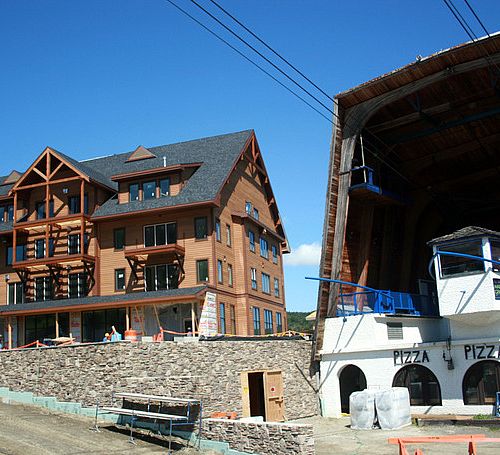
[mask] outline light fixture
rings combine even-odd
[[[67,187],[65,187],[62,189],[63,193],[64,194],[68,194],[69,190]]]

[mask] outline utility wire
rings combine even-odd
[[[275,55],[284,62],[318,90],[331,101],[334,102],[334,99],[320,87],[289,61],[269,45],[262,39],[240,21],[236,17],[230,13],[214,0],[210,0],[210,2],[223,12],[262,44]]]
[[[284,71],[280,68],[264,55],[257,49],[240,36],[229,27],[202,6],[195,0],[189,0],[214,20],[235,37],[244,44],[257,54],[289,80],[307,94],[319,104],[325,108],[330,114],[334,114],[332,110],[314,95],[291,77]]]
[[[221,41],[246,60],[256,67],[265,74],[271,78],[277,83],[308,106],[315,111],[329,122],[329,123],[333,123],[332,120],[321,112],[315,107],[302,97],[294,91],[288,87],[276,78],[270,73],[244,54],[234,46],[193,16],[188,12],[171,0],[165,0],[169,3],[199,25],[209,33],[214,36]]]
[[[491,37],[483,22],[482,22],[480,18],[474,9],[467,0],[464,0],[464,1],[469,9],[472,13],[488,37]]]

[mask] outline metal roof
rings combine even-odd
[[[500,238],[500,232],[499,232],[484,228],[475,226],[469,226],[460,229],[452,233],[447,235],[441,236],[430,241],[426,243],[431,246],[440,243],[445,243],[453,241],[474,238],[489,237],[493,237]]]

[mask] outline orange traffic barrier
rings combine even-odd
[[[474,435],[453,435],[439,436],[417,437],[393,438],[388,439],[388,444],[395,444],[399,445],[399,455],[410,455],[406,446],[408,444],[437,443],[459,443],[464,442],[468,444],[468,455],[478,455],[476,444],[484,442],[500,442],[500,438],[489,438],[482,434],[476,434]],[[414,452],[414,455],[424,455],[420,448]]]

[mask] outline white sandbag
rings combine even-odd
[[[408,388],[404,387],[394,387],[390,389],[377,391],[375,395],[375,405],[379,426],[380,424],[381,429],[397,429],[411,424],[410,401]]]
[[[353,392],[350,396],[349,400],[351,423],[351,429],[373,429],[376,417],[375,414],[375,393],[370,390],[365,390],[363,391]]]

